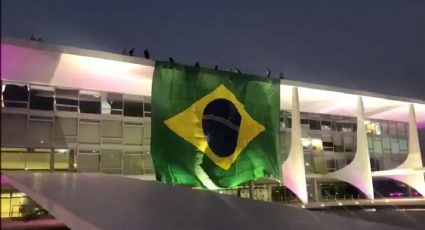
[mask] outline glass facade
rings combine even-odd
[[[357,119],[354,117],[345,117],[326,114],[321,114],[301,113],[302,139],[306,174],[322,174],[333,172],[346,166],[352,161],[356,151],[356,143]],[[391,169],[399,165],[406,158],[408,151],[408,123],[380,120],[366,120],[365,125],[368,137],[368,142],[371,166],[372,171],[386,170]],[[364,195],[356,188],[344,182],[331,182],[312,179],[306,179],[312,184],[316,184],[318,195],[313,199],[309,194],[309,200],[314,200],[364,198]],[[283,140],[290,140],[292,119],[290,111],[281,110],[281,116],[282,128],[281,135],[284,136]],[[380,180],[379,184],[389,184],[383,189],[397,191],[396,181],[389,180]],[[285,160],[290,149],[289,143],[285,143],[281,153]],[[391,197],[388,192],[374,194],[377,198],[382,197]]]
[[[141,175],[154,173],[152,161],[149,153],[150,143],[150,97],[74,89],[7,82],[2,82],[2,143],[1,166],[2,170],[64,170],[82,172],[98,172],[129,175]]]
[[[1,219],[12,219],[23,218],[28,215],[35,211],[43,209],[39,206],[24,193],[20,192],[11,186],[7,184],[1,184]]]
[[[150,120],[151,110],[150,97],[109,92],[103,92],[35,85],[3,82],[2,91],[2,143],[1,166],[2,170],[62,170],[82,172],[97,172],[128,175],[154,175],[154,169],[150,153]],[[344,167],[352,161],[356,150],[356,118],[323,114],[301,113],[302,141],[304,150],[305,168],[307,174],[321,174],[333,172]],[[408,151],[408,123],[379,120],[367,120],[365,124],[368,137],[368,143],[371,160],[371,167],[374,171],[394,168],[404,160]],[[315,201],[334,199],[344,199],[363,198],[363,194],[347,183],[323,181],[312,179],[307,179],[309,199]],[[290,202],[297,202],[296,196],[289,190],[275,183],[257,182],[254,188],[254,198],[260,200]],[[281,131],[282,161],[285,160],[290,149],[291,121],[291,112],[281,110]],[[220,190],[220,192],[248,198],[248,185],[242,185],[236,189]],[[399,191],[400,183],[384,187],[385,181],[378,185],[382,187],[377,196],[391,197],[389,190]],[[402,194],[414,195],[415,191],[403,191]]]

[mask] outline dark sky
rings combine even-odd
[[[247,73],[263,74],[268,66],[276,76],[282,70],[289,79],[339,86],[401,96],[425,99],[425,0],[364,0],[348,1],[334,0],[250,1],[217,0],[213,1],[159,0],[150,1],[134,0],[119,1],[95,0],[75,0],[69,1],[47,0],[30,1],[26,0],[1,0],[1,13],[2,35],[27,38],[33,33],[41,37],[48,43],[60,44],[119,53],[124,48],[136,47],[136,54],[141,55],[145,47],[149,48],[154,59],[164,60],[171,56],[181,63],[192,64],[199,60],[203,66],[213,66],[216,61],[223,68],[236,67]]]

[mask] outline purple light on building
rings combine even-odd
[[[392,197],[399,197],[403,196],[403,193],[399,192],[391,192],[389,195]]]

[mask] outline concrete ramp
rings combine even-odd
[[[276,203],[263,202],[244,199],[233,196],[220,194],[208,191],[196,190],[187,187],[166,185],[152,181],[143,181],[116,175],[69,173],[48,173],[8,172],[3,174],[10,184],[20,191],[25,193],[59,220],[72,229],[197,229],[262,229],[266,230],[277,229],[374,229],[403,229],[401,228],[352,218],[295,208]]]

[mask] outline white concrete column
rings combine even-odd
[[[286,160],[282,165],[282,176],[284,185],[297,195],[297,196],[304,204],[308,203],[308,198],[306,184],[305,168],[303,148],[301,141],[302,133],[300,117],[299,100],[298,95],[298,91],[297,87],[292,87],[292,120],[291,143],[291,148],[288,156]]]
[[[422,169],[423,167],[419,142],[415,112],[414,106],[415,105],[411,104],[409,114],[409,132],[408,137],[409,139],[408,154],[405,161],[400,165],[393,170],[389,170],[393,175],[387,177],[400,181],[404,183],[418,191],[421,195],[425,197],[425,188],[424,173]]]
[[[356,153],[352,162],[343,168],[334,172],[328,174],[328,176],[344,181],[351,184],[357,188],[365,194],[368,199],[374,199],[374,195],[369,154],[366,128],[364,122],[364,109],[363,104],[362,97],[358,96],[357,123],[357,148]]]

